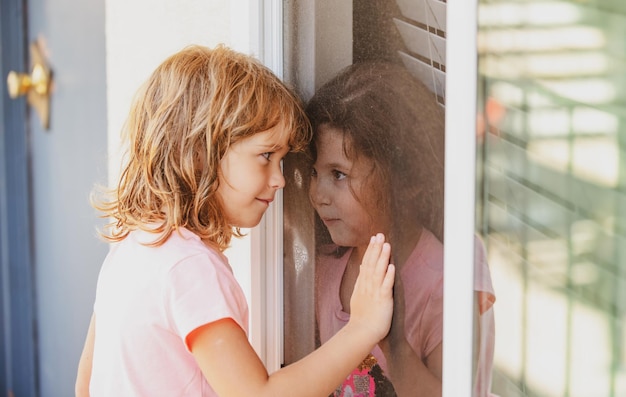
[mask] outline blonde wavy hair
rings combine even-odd
[[[240,229],[228,224],[223,214],[222,204],[216,193],[219,185],[218,173],[221,160],[232,144],[282,123],[289,134],[290,151],[302,151],[311,139],[311,129],[298,97],[267,68],[257,60],[220,45],[212,49],[200,46],[188,47],[166,59],[152,74],[137,93],[122,135],[128,143],[127,159],[116,189],[96,188],[92,197],[92,206],[102,212],[102,218],[113,218],[100,233],[109,242],[122,241],[131,231],[139,229],[155,233],[154,246],[161,245],[178,227],[185,227],[222,250],[227,248],[233,235],[242,236]]]

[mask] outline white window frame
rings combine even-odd
[[[283,218],[282,214],[283,204],[282,190],[278,190],[274,203],[266,212],[259,225],[250,231],[251,257],[250,314],[250,341],[264,363],[269,373],[279,370],[283,362]],[[248,0],[249,8],[251,54],[254,54],[279,77],[283,78],[283,0]]]
[[[472,369],[473,331],[473,264],[474,256],[476,156],[477,44],[477,0],[447,1],[446,74],[446,131],[445,160],[444,279],[443,371],[443,397],[470,397],[472,393],[473,378]]]

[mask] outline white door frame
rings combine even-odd
[[[282,205],[283,201],[282,190],[278,190],[274,203],[266,212],[259,225],[250,231],[251,246],[250,329],[250,340],[270,374],[279,369],[283,362],[283,229]],[[259,0],[250,2],[250,16],[257,15],[258,29],[258,42],[254,43],[259,59],[279,77],[283,78],[283,0]],[[251,23],[255,23],[251,17]]]
[[[475,170],[477,78],[477,0],[447,1],[446,74],[446,115],[444,237],[444,306],[443,351],[443,397],[470,397],[472,393],[473,305],[473,272],[475,217]]]

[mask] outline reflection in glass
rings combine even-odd
[[[443,248],[442,244],[444,147],[443,111],[433,94],[423,85],[418,83],[403,66],[386,63],[363,62],[352,65],[317,91],[307,108],[314,132],[310,189],[310,199],[321,223],[317,239],[316,286],[316,314],[320,339],[323,344],[348,322],[350,310],[350,297],[369,238],[378,232],[383,232],[393,246],[393,262],[398,270],[394,298],[396,305],[394,322],[388,339],[378,345],[337,391],[335,395],[371,395],[382,390],[382,395],[410,395],[417,390],[440,394],[443,299]]]
[[[285,245],[285,363],[293,362],[327,339],[345,323],[349,315],[349,299],[365,245],[372,234],[383,231],[392,242],[394,261],[399,270],[396,283],[394,320],[390,334],[338,390],[337,395],[416,396],[441,394],[441,380],[443,253],[443,194],[445,71],[445,2],[438,0],[418,0],[338,2],[323,0],[310,2],[296,2],[284,12],[288,17],[286,79],[298,87],[307,103],[315,134],[310,157],[292,156],[286,159],[284,169],[287,182],[284,193]],[[493,349],[493,291],[481,241],[476,239],[476,313],[475,396],[487,396],[490,390]],[[351,45],[345,49],[347,36]]]
[[[590,1],[513,1],[492,0],[479,2],[479,106],[481,110],[478,136],[482,138],[478,151],[477,226],[486,243],[494,284],[499,292],[493,391],[503,396],[580,396],[609,397],[626,395],[626,295],[626,164],[624,155],[626,144],[626,5],[622,0]]]

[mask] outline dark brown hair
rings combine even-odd
[[[365,62],[351,65],[317,91],[306,108],[314,133],[314,138],[309,149],[314,161],[316,157],[315,135],[319,127],[324,124],[338,129],[344,133],[344,152],[347,158],[371,160],[374,170],[371,176],[381,183],[376,199],[391,212],[393,219],[393,233],[401,233],[397,226],[408,219],[415,220],[443,241],[444,169],[444,111],[433,93],[400,65],[383,62]]]

